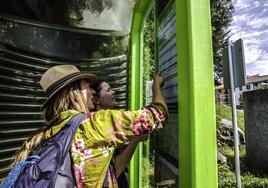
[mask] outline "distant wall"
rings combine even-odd
[[[258,90],[246,92],[244,94],[244,100],[245,104],[244,108],[245,126],[246,148],[246,157],[247,163],[250,167],[254,169],[259,170],[266,172],[268,171],[268,89],[263,90]]]

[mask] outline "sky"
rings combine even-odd
[[[257,74],[264,75],[268,75],[268,0],[233,0],[233,5],[235,9],[233,16],[233,20],[230,28],[231,32],[231,36],[230,38],[233,42],[241,38],[242,38],[244,42],[244,46],[246,69],[246,75],[253,75]]]

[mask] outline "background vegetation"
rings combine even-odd
[[[226,163],[219,163],[218,166],[218,172],[219,188],[234,188],[236,187],[235,164],[234,153],[234,149],[233,145],[228,145],[230,144],[226,143],[222,145],[218,145],[218,151],[222,153],[223,155],[227,157],[227,159]],[[262,174],[253,170],[249,169],[246,165],[245,157],[246,155],[245,145],[243,144],[244,145],[240,145],[240,153],[241,177],[242,187],[245,188],[267,188],[268,186],[268,174]],[[217,105],[216,109],[217,121],[217,125],[219,125],[221,119],[227,119],[231,121],[232,120],[232,116],[231,107],[223,105]],[[244,115],[242,111],[238,112],[238,125],[240,129],[244,130]]]
[[[234,11],[234,6],[233,8],[232,0],[212,0],[210,1],[211,7],[211,15],[212,35],[213,49],[214,71],[214,77],[215,83],[216,85],[220,85],[221,80],[223,77],[223,59],[222,52],[223,50],[227,45],[229,37],[229,27],[231,23],[232,19],[232,15]]]
[[[223,62],[222,51],[224,47],[226,47],[229,37],[229,27],[231,23],[234,10],[231,0],[216,0],[211,2],[211,15],[212,33],[213,49],[214,69],[215,73],[214,77],[215,81],[215,85],[219,85],[223,75]],[[155,38],[154,29],[154,11],[151,11],[146,20],[144,26],[144,81],[152,79],[155,72],[155,43],[154,36]],[[219,188],[231,188],[236,187],[235,165],[234,154],[234,146],[229,142],[218,145],[218,151],[222,153],[227,159],[225,163],[218,163],[218,172]],[[268,174],[261,174],[250,169],[246,166],[245,157],[246,154],[245,149],[245,145],[240,145],[241,178],[243,188],[268,188]],[[217,126],[219,126],[221,120],[224,119],[231,121],[232,117],[231,106],[217,105],[216,108]],[[241,130],[244,131],[244,115],[242,111],[238,111],[238,125]],[[145,166],[146,169],[150,169],[154,167],[150,162],[146,161]],[[152,170],[145,171],[151,175],[153,175]],[[261,89],[267,88],[267,85],[263,85]],[[143,181],[148,181],[148,178]]]

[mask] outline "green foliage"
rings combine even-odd
[[[233,148],[230,148],[232,147],[226,145],[218,150],[223,153],[227,158],[227,163],[218,165],[218,172],[219,188],[235,188],[236,186],[235,165],[234,153]],[[245,157],[245,145],[241,145],[243,146],[240,146],[240,151],[241,183],[243,188],[267,188],[268,186],[268,174],[260,174],[251,170],[246,166]]]
[[[143,63],[144,67],[144,81],[150,80],[153,79],[155,72],[155,36],[154,31],[155,33],[154,26],[155,28],[154,17],[154,9],[152,9],[146,18],[144,25],[143,31],[144,39],[144,59]]]
[[[152,53],[150,48],[146,47],[145,49],[144,47],[144,65],[143,67],[144,73],[143,75],[144,81],[150,80],[151,77],[150,72],[150,62],[151,58],[152,54],[151,56]]]
[[[217,122],[217,126],[219,122],[222,119],[227,119],[231,121],[232,121],[232,108],[230,106],[224,105],[218,105],[216,106]],[[238,127],[242,130],[244,130],[244,113],[241,111],[237,111],[237,117]]]
[[[219,188],[234,188],[236,187],[235,164],[234,152],[234,148],[229,146],[230,145],[226,144],[218,148],[218,151],[222,153],[223,155],[227,157],[227,163],[221,164],[218,165],[218,174]],[[268,174],[260,174],[250,169],[246,166],[245,155],[246,157],[246,152],[245,145],[240,145],[240,161],[241,175],[241,179],[242,187],[245,188],[267,188],[268,186]],[[225,119],[232,120],[232,114],[231,107],[224,105],[216,105],[217,125],[221,119]],[[238,112],[238,125],[243,131],[244,129],[244,123],[243,112]]]
[[[70,8],[73,12],[74,13],[80,18],[82,18],[83,11],[87,9],[91,11],[92,12],[100,14],[104,9],[109,9],[111,8],[113,4],[112,5],[112,0],[101,0],[103,1],[95,0],[70,0],[69,3]]]
[[[154,17],[155,11],[153,8],[149,13],[144,22],[143,33],[143,37],[144,41],[143,45],[143,82],[144,92],[146,88],[146,81],[151,80],[153,79],[155,72],[155,65],[156,67],[155,60],[155,27]],[[143,158],[143,170],[142,175],[143,173],[142,180],[142,187],[149,187],[147,186],[154,187],[150,184],[155,181],[154,180],[154,161],[148,157],[147,158]],[[146,96],[145,91],[144,93],[143,99],[145,100]]]
[[[140,178],[142,178],[142,187],[148,187],[149,184],[151,188],[153,186],[151,185],[155,177],[154,176],[154,160],[150,160],[150,159],[148,156],[147,158],[143,158],[143,170],[142,175],[144,175]]]
[[[222,53],[223,49],[227,44],[229,37],[229,32],[228,28],[230,25],[232,20],[232,16],[234,9],[232,4],[232,0],[213,0],[215,1],[210,1],[211,3],[211,15],[212,33],[213,51],[214,67],[215,75],[214,77],[216,84],[219,84],[219,79],[223,77],[223,58]]]
[[[146,90],[146,81],[151,80],[153,79],[155,72],[155,32],[154,12],[155,13],[153,8],[149,13],[144,22],[144,26],[143,31],[144,41],[143,46],[144,44],[143,53],[143,88],[145,92]],[[144,95],[143,97],[145,103],[146,98],[146,94],[144,91]]]
[[[232,170],[228,164],[219,164],[218,168],[219,174],[218,172],[219,188],[235,187],[236,185],[235,181],[236,181],[235,173]]]
[[[260,83],[258,84],[256,89],[268,89],[268,83]]]

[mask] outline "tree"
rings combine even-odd
[[[268,89],[268,83],[262,82],[263,83],[259,83],[256,88],[257,89]]]
[[[211,13],[212,35],[213,49],[214,71],[214,76],[215,84],[219,86],[221,80],[223,76],[223,57],[222,53],[223,49],[227,46],[228,40],[230,36],[229,34],[230,32],[229,27],[231,23],[234,10],[233,3],[232,5],[232,0],[215,0],[213,1],[211,0]]]

